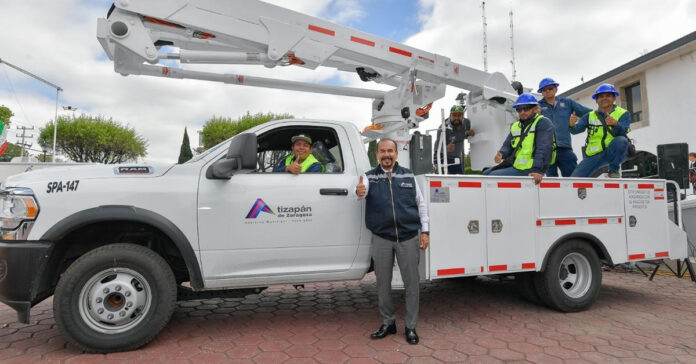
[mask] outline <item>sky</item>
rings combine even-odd
[[[370,124],[370,100],[229,85],[193,80],[173,80],[142,76],[117,75],[96,39],[96,19],[105,16],[112,2],[100,0],[0,0],[0,58],[33,73],[62,88],[58,104],[58,115],[70,114],[62,106],[77,108],[74,113],[105,116],[133,128],[148,141],[148,154],[144,162],[176,162],[185,126],[195,148],[204,122],[213,116],[236,118],[248,112],[290,113],[299,118],[351,121],[361,128]],[[631,0],[542,1],[538,0],[487,0],[486,5],[487,27],[488,72],[498,71],[512,78],[509,12],[514,12],[514,46],[517,80],[534,89],[542,77],[554,77],[562,92],[610,70],[696,30],[696,0]],[[274,0],[269,2],[451,58],[455,62],[483,70],[482,12],[480,0]],[[9,107],[15,114],[9,140],[16,141],[20,126],[35,127],[25,133],[38,135],[38,129],[54,118],[56,110],[56,90],[4,65],[0,65],[0,104]],[[366,87],[355,75],[323,68],[313,71],[303,69],[224,66],[225,72],[339,85]],[[439,122],[440,108],[450,109],[459,90],[448,86],[447,97],[435,103],[430,119],[421,124],[421,129],[434,129]],[[34,139],[32,149],[41,152]]]

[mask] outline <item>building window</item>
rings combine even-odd
[[[630,113],[631,117],[631,122],[635,123],[643,121],[643,101],[640,82],[639,82],[626,86],[624,89],[624,93],[626,100],[627,109]]]

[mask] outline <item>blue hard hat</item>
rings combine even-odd
[[[545,78],[541,80],[539,84],[538,90],[537,92],[541,93],[543,88],[550,85],[555,85],[553,86],[557,87],[560,85],[551,78]]]
[[[596,100],[596,99],[599,94],[606,93],[613,93],[615,97],[619,97],[620,94],[612,84],[602,84],[597,88],[595,92],[592,96],[592,98]]]
[[[522,93],[518,98],[513,106],[516,110],[519,106],[526,105],[533,105],[537,106],[538,102],[535,96],[530,93]]]

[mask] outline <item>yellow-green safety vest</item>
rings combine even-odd
[[[301,167],[301,173],[305,173],[309,167],[315,163],[320,163],[320,164],[322,168],[322,172],[325,172],[325,168],[323,164],[321,164],[312,154],[308,154],[310,155],[302,162]],[[293,161],[294,155],[290,154],[285,160],[285,165],[286,167],[290,165]]]
[[[586,156],[592,156],[603,152],[613,139],[614,137],[610,132],[615,126],[610,126],[604,127],[597,114],[596,111],[590,111],[588,119],[588,132],[585,151]],[[613,118],[618,121],[627,110],[617,106],[609,115]],[[626,131],[629,132],[630,128]],[[607,132],[605,134],[605,128]]]
[[[514,151],[517,148],[513,165],[514,169],[523,170],[527,170],[532,168],[534,162],[533,155],[535,148],[535,133],[537,122],[544,116],[537,114],[533,122],[528,127],[523,138],[522,122],[519,120],[511,125],[510,129],[511,137],[511,146]],[[556,142],[554,134],[552,145],[552,153],[551,164],[555,163],[556,157]],[[520,139],[522,139],[520,148],[517,147],[520,142]]]

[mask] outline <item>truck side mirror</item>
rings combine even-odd
[[[240,159],[241,163],[240,169],[252,170],[257,168],[257,138],[256,134],[250,133],[242,133],[233,138],[230,144],[226,158],[229,159],[236,157]]]
[[[213,163],[206,171],[206,178],[211,179],[229,179],[239,170],[254,170],[257,166],[257,136],[252,133],[244,133],[236,136],[231,141],[226,157]]]
[[[216,161],[207,169],[206,174],[206,179],[230,179],[234,172],[238,170],[239,164],[239,159],[235,157],[236,158],[224,158]]]

